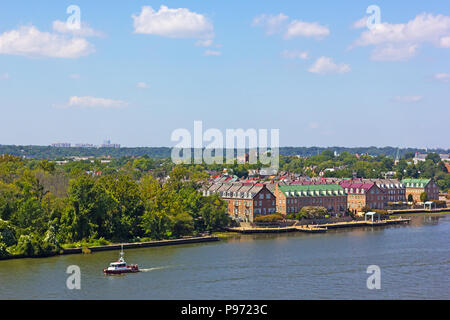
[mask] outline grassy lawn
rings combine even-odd
[[[236,236],[241,234],[237,232],[214,232],[213,231],[212,236],[215,236],[221,238],[226,238]]]

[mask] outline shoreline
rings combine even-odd
[[[57,253],[33,257],[20,255],[3,257],[0,260],[7,260],[27,258],[45,258],[49,257],[66,255],[77,254],[84,254],[83,250],[88,249],[89,253],[94,252],[109,251],[116,250],[120,250],[123,244],[123,249],[134,249],[139,248],[154,247],[175,245],[188,244],[219,241],[219,237],[215,236],[204,236],[200,237],[196,237],[176,239],[145,242],[139,242],[118,244],[114,244],[101,246],[97,246],[78,248],[73,248],[61,249],[61,253]]]
[[[449,214],[450,212],[450,208],[438,208],[436,209],[412,209],[392,210],[387,210],[388,214],[396,215],[403,214],[414,214],[418,213],[423,214]]]
[[[338,229],[373,226],[374,227],[391,225],[398,224],[408,224],[411,219],[409,218],[400,218],[396,219],[393,219],[377,221],[374,222],[370,221],[357,221],[341,222],[324,224],[314,225],[306,227],[302,226],[297,226],[266,228],[262,227],[258,228],[246,228],[242,227],[230,228],[226,229],[232,232],[238,232],[243,234],[264,233],[280,233],[293,232],[316,233],[324,233],[331,229]]]
[[[397,218],[385,220],[379,222],[363,221],[359,221],[341,222],[306,226],[296,226],[269,228],[259,227],[249,228],[235,227],[233,228],[229,227],[225,228],[225,231],[219,232],[215,235],[166,240],[160,240],[145,242],[139,242],[112,244],[108,245],[61,249],[59,253],[53,253],[40,256],[28,256],[20,255],[0,257],[0,261],[4,260],[21,259],[28,258],[35,259],[74,254],[85,254],[104,251],[120,250],[122,245],[124,249],[132,249],[175,245],[201,243],[208,242],[214,242],[231,237],[243,234],[259,234],[282,233],[296,232],[311,233],[325,233],[329,230],[336,229],[346,229],[371,226],[374,227],[398,224],[408,224],[411,220],[408,216],[413,215],[446,214],[450,214],[450,212],[447,207],[446,210],[421,210],[409,212],[403,212],[406,216],[405,218]]]

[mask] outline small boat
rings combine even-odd
[[[127,265],[127,264],[124,260],[123,256],[124,254],[123,250],[123,246],[122,244],[120,255],[120,257],[118,261],[110,263],[110,265],[108,268],[104,269],[104,273],[107,274],[117,274],[130,273],[134,273],[139,272],[139,270],[138,265]]]

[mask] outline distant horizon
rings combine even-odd
[[[405,150],[406,149],[431,150],[442,150],[450,152],[450,148],[442,147],[420,147],[410,146],[406,147],[396,146],[388,146],[390,145],[382,146],[376,146],[372,145],[368,146],[361,145],[355,146],[342,146],[337,145],[331,146],[324,146],[316,145],[308,146],[302,145],[298,146],[294,146],[281,146],[278,148],[318,148],[325,149],[342,148],[346,149],[367,148],[374,148],[381,149],[388,148]],[[54,147],[50,144],[46,145],[34,144],[6,144],[0,143],[0,146],[26,147],[43,147],[62,148],[60,149],[69,148],[78,148],[82,149],[97,148],[115,148],[109,147],[104,147],[87,142],[83,144],[91,144],[94,146],[86,147],[79,147],[75,146],[75,143],[71,143],[72,145],[69,147]],[[172,146],[130,146],[122,145],[118,143],[120,145],[120,149],[125,148],[166,148],[171,149],[174,147]],[[60,143],[69,143],[71,142],[57,142]],[[111,143],[115,143],[113,140]]]

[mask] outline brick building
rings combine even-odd
[[[336,184],[329,184],[291,185],[285,185],[277,184],[275,188],[275,194],[277,202],[277,212],[286,215],[290,213],[298,213],[304,206],[318,206],[327,208],[331,214],[345,214],[347,207],[347,196],[345,193],[343,188]]]
[[[427,192],[427,200],[439,200],[439,188],[436,184],[432,179],[403,179],[402,182],[406,188],[406,198],[410,193],[413,197],[413,201],[420,202],[420,196],[423,192]]]
[[[404,184],[400,181],[396,179],[363,179],[363,182],[370,183],[374,183],[384,192],[385,198],[385,206],[389,202],[407,202],[406,195],[406,188]]]
[[[208,196],[212,194],[218,194],[223,200],[227,202],[227,211],[231,218],[240,221],[249,222],[253,222],[255,217],[259,215],[268,215],[276,212],[275,196],[266,185],[261,183],[255,184],[229,183],[216,183],[202,190],[204,196]]]
[[[385,205],[385,194],[376,184],[372,182],[369,183],[363,182],[343,181],[339,184],[344,190],[347,195],[347,204],[350,211],[357,212],[361,212],[364,207],[368,207],[372,209],[384,209]]]

